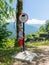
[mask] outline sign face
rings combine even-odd
[[[28,15],[26,13],[22,13],[19,17],[19,20],[23,23],[27,21],[28,19]]]

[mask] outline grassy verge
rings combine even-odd
[[[0,49],[0,65],[12,65],[12,64],[15,60],[16,59],[12,59],[11,56],[12,55],[16,52],[19,52],[20,50],[19,46],[18,48],[12,48],[4,49]]]
[[[20,47],[16,47],[14,48],[7,48],[9,49],[4,48],[6,49],[0,48],[0,65],[12,65],[13,62],[17,60],[10,57],[14,54],[16,53],[14,52],[19,52],[20,51]],[[47,45],[48,46],[49,45],[49,41],[39,41],[35,42],[28,42],[24,44],[29,47],[30,46],[35,47]]]
[[[48,40],[46,41],[42,41],[30,42],[25,43],[26,46],[31,46],[35,47],[47,45],[48,46],[49,45],[49,41]]]

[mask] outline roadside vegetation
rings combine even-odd
[[[49,41],[47,40],[48,41],[43,41],[39,42],[41,41],[31,42],[32,43],[28,42],[25,44],[28,48],[29,46],[33,47],[44,46],[49,46]]]

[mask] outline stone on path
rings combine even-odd
[[[34,58],[35,57],[38,55],[36,53],[32,53],[32,52],[25,50],[27,51],[19,52],[19,53],[12,56],[14,58],[19,60],[32,62],[32,61]]]

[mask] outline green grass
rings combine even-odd
[[[11,54],[12,56],[15,52],[19,52],[20,50],[19,46],[18,48],[12,48],[4,49],[0,49],[0,65],[10,65],[16,60],[12,58],[11,59]]]
[[[49,41],[48,40],[46,41],[40,41],[32,42],[28,42],[24,45],[29,46],[37,47],[40,46],[49,45]]]
[[[14,47],[16,48],[12,47],[14,48],[7,48],[3,49],[5,48],[0,48],[0,65],[13,65],[11,64],[17,60],[10,57],[17,52],[19,52],[21,50],[20,47]],[[28,47],[30,46],[35,47],[46,45],[48,46],[49,45],[49,41],[48,40],[46,41],[42,41],[30,42],[25,43],[25,46],[29,46]]]
[[[12,63],[16,60],[12,58],[10,57],[21,50],[16,40],[16,43],[14,39],[10,39],[8,38],[7,40],[2,42],[1,40],[0,45],[0,65],[12,65]],[[14,47],[15,46],[17,47]]]

